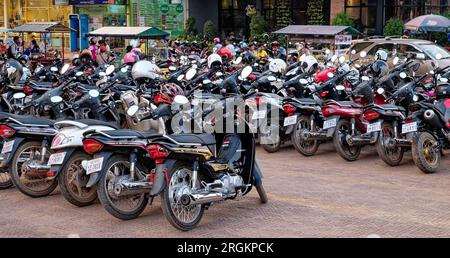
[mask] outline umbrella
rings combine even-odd
[[[421,33],[440,32],[447,32],[450,26],[450,20],[447,18],[443,16],[438,15],[434,15],[430,14],[432,15],[425,15],[417,17],[411,20],[405,24],[405,29],[408,30],[417,32]]]

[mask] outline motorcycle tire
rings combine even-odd
[[[47,196],[54,191],[57,186],[58,186],[58,182],[56,178],[51,180],[41,189],[32,188],[28,186],[22,182],[21,177],[22,172],[21,169],[21,165],[19,165],[19,160],[24,152],[30,149],[41,149],[42,142],[32,141],[34,142],[26,142],[20,145],[14,154],[11,164],[10,169],[10,175],[13,182],[16,187],[24,194],[31,197],[36,198]],[[26,159],[25,157],[21,159]],[[45,178],[41,180],[46,180]],[[49,155],[50,153],[45,154]]]
[[[9,188],[13,186],[13,183],[9,173],[7,172],[1,172],[0,170],[0,190],[4,190]]]
[[[333,139],[333,142],[337,152],[342,158],[348,161],[355,161],[359,158],[361,151],[362,147],[360,146],[352,146],[354,147],[349,146],[346,140],[345,141],[346,134],[349,134],[351,129],[351,125],[350,121],[343,119],[341,119],[337,124]],[[344,131],[344,134],[341,134],[341,131]]]
[[[137,218],[145,209],[149,199],[148,194],[142,194],[140,197],[141,199],[133,209],[129,210],[124,210],[119,207],[115,205],[110,197],[108,187],[109,189],[108,178],[108,172],[111,167],[116,164],[122,163],[129,164],[129,157],[124,155],[114,155],[109,159],[101,172],[98,185],[97,190],[98,197],[101,203],[108,213],[119,219],[124,220],[131,220]],[[136,164],[136,168],[143,170],[142,166],[138,163]]]
[[[379,156],[387,165],[392,166],[398,166],[401,162],[403,160],[404,152],[404,148],[400,147],[395,148],[395,150],[390,149],[389,150],[385,144],[385,137],[394,137],[394,127],[392,123],[390,123],[384,122],[382,125],[378,140],[377,139],[376,146],[376,150]]]
[[[195,208],[197,213],[193,216],[194,218],[187,222],[180,221],[180,220],[176,215],[173,209],[174,209],[175,205],[172,205],[171,198],[175,197],[175,192],[172,197],[170,195],[172,178],[176,172],[181,171],[188,171],[192,172],[192,164],[181,162],[177,162],[173,167],[169,169],[168,173],[168,177],[169,181],[163,192],[161,194],[161,203],[163,212],[166,218],[172,226],[180,230],[184,231],[188,231],[194,229],[198,224],[202,218],[204,211],[204,205],[197,205]],[[182,204],[178,204],[176,210],[178,210]],[[173,180],[174,183],[177,183],[177,180]]]
[[[300,116],[298,121],[294,128],[294,130],[291,135],[291,140],[294,147],[299,153],[305,156],[313,156],[318,150],[319,146],[319,142],[316,140],[306,141],[301,137],[301,133],[305,128],[310,129],[311,125],[309,117],[305,116]],[[308,147],[304,145],[308,143]],[[299,127],[302,126],[302,128]]]
[[[436,172],[440,165],[441,153],[440,151],[433,151],[427,155],[425,152],[429,152],[431,147],[436,141],[435,137],[431,134],[427,132],[419,132],[413,139],[412,150],[412,154],[413,160],[416,165],[420,170],[426,174],[430,174]]]
[[[278,138],[276,142],[265,144],[261,143],[262,141],[260,140],[260,144],[265,151],[269,153],[275,153],[279,151],[282,145],[281,136],[276,137]],[[263,122],[261,126],[260,130],[268,130],[268,129],[264,127],[268,126],[267,123],[268,122]],[[279,133],[279,127],[278,129],[274,129],[277,130],[278,130]],[[275,130],[273,129],[271,129],[271,130]],[[278,127],[273,127],[276,128]]]
[[[86,185],[89,180],[89,176],[86,175],[86,171],[81,167],[81,162],[84,160],[89,160],[91,156],[82,152],[75,152],[63,166],[59,175],[59,183],[61,192],[64,198],[70,203],[74,205],[79,207],[83,207],[88,206],[95,202],[97,198],[97,193],[96,186],[89,188],[83,187],[83,185]]]

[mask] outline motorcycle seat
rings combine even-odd
[[[361,108],[362,108],[362,105],[354,102],[352,101],[337,101],[331,100],[326,104],[330,104],[330,102],[334,104],[336,104],[343,107]]]
[[[314,99],[308,98],[302,98],[298,99],[294,98],[293,100],[298,103],[300,104],[307,105],[316,105],[317,103]]]
[[[8,120],[12,119],[17,121],[19,123],[25,125],[34,125],[39,126],[37,125],[44,126],[53,126],[55,122],[56,121],[48,119],[42,118],[40,118],[28,115],[18,115],[3,113],[1,114],[0,115],[0,120]]]
[[[89,119],[84,119],[80,120],[77,120],[77,122],[90,126],[106,126],[111,127],[115,129],[121,129],[121,127],[114,123],[97,120]]]
[[[374,105],[375,107],[380,108],[384,110],[395,111],[407,111],[403,107],[392,104],[383,104],[381,105]]]
[[[181,134],[171,135],[168,137],[175,141],[182,144],[188,144],[192,143],[195,144],[208,145],[212,145],[216,144],[216,140],[214,135],[213,134],[209,134],[203,133],[205,134]]]
[[[121,130],[107,131],[102,132],[102,134],[106,135],[111,138],[125,138],[129,137],[132,138],[136,137],[141,138],[150,138],[156,136],[161,136],[158,132],[150,130],[148,131],[139,131],[124,129]]]

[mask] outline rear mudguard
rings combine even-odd
[[[101,152],[95,155],[94,155],[93,159],[95,159],[103,157],[103,162],[101,170],[98,172],[93,173],[89,175],[89,180],[86,186],[87,187],[89,188],[92,187],[98,183],[100,177],[100,173],[105,169],[105,166],[110,157],[115,153],[111,152],[103,151],[105,152]]]
[[[334,134],[336,130],[336,127],[332,127],[332,128],[325,129],[327,130],[327,136],[329,137],[333,137]],[[329,116],[331,117],[327,117],[324,121],[325,122],[327,120],[335,119],[335,118],[337,119],[336,124],[336,126],[340,119],[340,116]]]
[[[64,149],[61,149],[57,152],[55,153],[66,152],[66,154],[61,164],[59,165],[52,165],[50,169],[51,172],[53,172],[55,177],[57,177],[59,174],[62,168],[71,157],[73,154],[77,149],[78,148],[68,148]]]
[[[168,183],[169,178],[168,177],[168,171],[174,166],[177,161],[178,160],[169,159],[171,160],[167,160],[162,164],[157,164],[156,166],[154,180],[153,186],[150,192],[150,196],[155,196],[163,192],[165,188]]]
[[[25,138],[19,137],[15,137],[14,140],[13,148],[12,148],[11,152],[3,154],[2,155],[3,159],[0,163],[0,168],[5,168],[9,166],[13,158],[15,153],[20,145],[25,141]],[[6,142],[13,139],[7,139],[9,140],[5,140],[4,142]]]
[[[259,166],[256,160],[255,159],[253,173],[254,180],[253,185],[257,187],[261,185],[262,185],[262,181],[263,177],[262,171]]]

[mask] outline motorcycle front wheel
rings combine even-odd
[[[422,171],[427,174],[436,172],[440,165],[441,151],[435,147],[437,142],[434,136],[427,132],[421,132],[416,135],[413,140],[412,149],[412,154],[413,160],[417,167]]]
[[[80,152],[75,152],[70,158],[62,168],[59,177],[60,191],[61,189],[62,194],[67,201],[76,206],[81,207],[87,206],[92,204],[97,198],[97,191],[95,186],[88,188],[86,186],[89,180],[89,176],[86,175],[86,171],[84,169],[81,165],[82,161],[88,160],[92,157],[84,153]]]
[[[394,127],[392,123],[384,122],[379,133],[379,137],[376,143],[376,149],[378,154],[383,161],[390,166],[398,166],[401,162],[403,158],[404,153],[404,149],[402,147],[398,147],[394,148],[387,146],[387,141],[395,137],[395,132]]]
[[[24,144],[20,145],[14,154],[11,164],[10,171],[11,178],[15,186],[23,193],[31,197],[43,197],[48,195],[54,191],[58,184],[57,179],[48,179],[46,171],[33,171],[27,167],[27,163],[33,162],[40,163],[42,153],[42,142],[25,142]],[[43,165],[46,165],[49,157],[51,153],[47,150],[45,154],[45,161]]]
[[[347,135],[351,135],[351,125],[350,121],[342,119],[337,123],[337,124],[335,133],[333,138],[333,142],[336,149],[339,155],[344,159],[348,161],[355,161],[359,158],[361,151],[361,146],[350,146],[346,140],[347,136]]]
[[[98,198],[105,209],[113,216],[122,220],[129,220],[137,218],[144,210],[148,202],[148,194],[144,193],[122,196],[117,196],[114,191],[115,183],[122,179],[128,179],[130,175],[130,166],[129,157],[124,155],[114,155],[107,162],[104,169],[102,170],[97,189]],[[143,179],[143,172],[144,170],[140,164],[136,164],[136,175],[139,179]]]
[[[174,166],[168,173],[169,181],[166,188],[161,194],[161,200],[163,212],[170,224],[176,228],[183,231],[189,231],[196,227],[203,215],[204,211],[204,205],[184,205],[181,201],[183,195],[190,193],[192,189],[191,184],[192,168],[192,164],[178,162]]]

